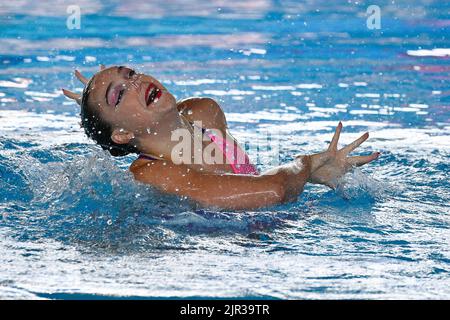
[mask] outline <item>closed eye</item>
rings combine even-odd
[[[126,88],[125,85],[120,85],[116,86],[110,90],[109,89],[109,94],[107,94],[107,102],[109,105],[117,107],[123,97],[123,96],[125,93]]]
[[[114,88],[113,87],[111,82],[106,91],[105,98],[107,104],[116,106],[117,107],[125,93],[125,88],[126,84],[123,84]],[[119,67],[118,69],[118,73],[122,75],[125,79],[131,79],[137,73],[132,69],[131,69],[123,67]],[[122,74],[125,72],[121,71],[126,69],[128,69],[126,74]],[[122,87],[124,89],[119,89]]]
[[[121,89],[118,94],[117,96],[117,100],[116,100],[115,104],[116,108],[120,102],[125,91],[125,89]]]
[[[125,92],[125,89],[123,88],[118,93],[117,98],[115,103],[115,107],[117,107],[119,104]],[[129,69],[128,75],[128,79],[131,79],[136,73],[133,69]],[[122,87],[126,86],[124,85],[122,85]]]

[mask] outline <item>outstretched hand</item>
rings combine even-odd
[[[328,149],[324,152],[317,154],[311,156],[311,171],[310,182],[313,183],[326,185],[333,189],[337,187],[338,180],[354,166],[361,166],[370,162],[378,158],[380,154],[379,152],[372,153],[371,155],[365,156],[355,156],[349,157],[348,154],[354,150],[369,138],[369,133],[366,133],[342,149],[338,150],[338,143],[343,124],[340,122],[337,127],[334,135]]]

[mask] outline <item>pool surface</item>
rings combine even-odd
[[[2,1],[0,11],[0,298],[25,299],[127,298],[189,298],[376,299],[450,299],[450,188],[449,183],[450,129],[450,40],[450,3],[443,1],[241,1],[133,1],[128,4],[112,1],[77,1],[81,11],[80,29],[69,29],[66,22],[68,1]],[[134,181],[126,169],[135,157],[112,158],[85,137],[79,125],[78,106],[61,95],[60,88],[82,90],[72,73],[76,66],[89,76],[98,70],[98,65],[126,64],[157,77],[179,99],[191,96],[208,96],[218,100],[225,111],[231,131],[240,141],[259,141],[268,131],[279,146],[281,163],[291,160],[294,154],[318,152],[325,148],[339,120],[343,121],[342,143],[348,143],[367,130],[372,134],[358,153],[383,152],[378,161],[347,174],[344,185],[336,192],[321,186],[308,186],[297,202],[250,212],[231,212],[197,209],[187,200],[161,194]],[[367,28],[366,8],[372,4],[380,6],[381,29]],[[249,154],[262,171],[270,166],[270,149]]]

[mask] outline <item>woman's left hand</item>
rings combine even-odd
[[[370,162],[378,158],[380,154],[379,152],[372,153],[371,155],[365,156],[356,156],[348,157],[348,154],[358,147],[369,137],[369,133],[364,134],[350,144],[339,150],[338,149],[338,142],[342,128],[342,123],[340,122],[336,129],[336,131],[328,148],[323,154],[327,155],[328,160],[316,170],[312,171],[309,182],[328,186],[334,190],[337,186],[339,178],[340,178],[354,166],[361,166]],[[314,163],[314,158],[312,158],[312,159]]]

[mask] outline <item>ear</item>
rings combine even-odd
[[[118,128],[114,129],[111,135],[111,137],[112,141],[118,144],[126,144],[130,142],[130,140],[134,139],[134,135],[132,132],[122,129],[116,129]]]

